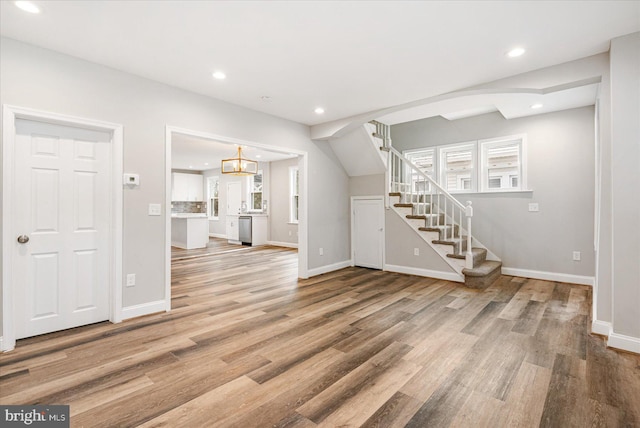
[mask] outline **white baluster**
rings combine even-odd
[[[472,238],[471,219],[473,215],[472,201],[467,201],[466,210],[465,214],[467,218],[467,249],[465,259],[465,264],[466,268],[471,269],[473,268],[473,263],[472,242]]]

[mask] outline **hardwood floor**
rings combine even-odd
[[[298,282],[296,250],[261,247],[191,258],[185,253],[173,263],[173,311],[132,320],[115,325],[103,323],[18,341],[17,349],[0,357],[0,403],[5,404],[70,404],[73,426],[96,427],[210,427],[341,427],[345,426],[384,427],[636,427],[640,426],[640,356],[605,349],[602,338],[588,334],[591,294],[590,287],[502,276],[486,290],[472,290],[451,282],[357,268],[349,268]]]

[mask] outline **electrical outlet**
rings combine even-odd
[[[581,252],[579,251],[573,251],[573,261],[580,261],[581,259]]]
[[[419,256],[419,248],[414,248],[414,256]]]
[[[136,275],[134,274],[127,274],[126,279],[126,286],[129,287],[135,286],[136,282]]]
[[[529,212],[538,212],[539,210],[539,204],[537,203],[529,203],[529,207],[528,208]]]
[[[319,250],[319,255],[322,256],[323,256],[324,252],[322,247],[320,247]]]
[[[288,232],[289,237],[290,236],[292,236],[292,232],[290,229]]]

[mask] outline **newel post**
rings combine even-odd
[[[471,201],[467,201],[465,209],[465,215],[467,220],[467,224],[466,228],[467,230],[467,248],[465,256],[465,266],[468,270],[473,268],[472,237],[471,221],[473,214],[473,209]]]

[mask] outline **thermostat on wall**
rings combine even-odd
[[[124,184],[130,186],[138,186],[139,184],[139,175],[137,174],[129,174],[125,173],[124,176]]]

